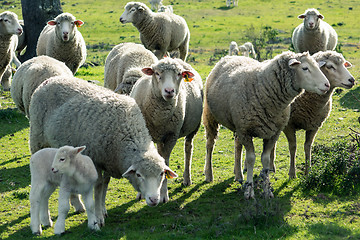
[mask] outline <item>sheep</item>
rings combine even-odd
[[[39,85],[46,80],[51,77],[60,75],[73,76],[71,71],[64,63],[57,60],[53,58],[48,56],[42,55],[43,56],[34,57],[28,60],[21,65],[16,72],[13,77],[12,85],[11,90],[11,96],[15,104],[19,110],[29,117],[29,106],[32,94]]]
[[[257,59],[256,58],[256,53],[254,49],[253,44],[251,42],[247,42],[243,44],[244,45],[239,46],[239,53],[240,51],[243,55],[244,56],[249,57],[250,54],[252,54],[253,58]]]
[[[232,3],[234,7],[238,5],[238,0],[226,0],[226,5],[228,8],[231,7]]]
[[[144,197],[148,206],[156,206],[165,197],[160,194],[160,189],[165,177],[174,178],[178,175],[166,165],[164,158],[159,155],[148,131],[142,114],[134,99],[124,95],[117,94],[110,90],[74,77],[57,76],[48,79],[34,91],[30,104],[30,149],[32,153],[47,147],[57,148],[66,145],[80,146],[87,145],[83,153],[92,159],[98,171],[98,179],[95,186],[95,211],[99,226],[104,226],[104,218],[107,214],[105,206],[105,200],[107,187],[111,177],[119,178],[123,177],[127,178],[135,189]]]
[[[134,98],[141,109],[151,136],[153,140],[157,145],[160,155],[164,157],[167,165],[169,165],[169,160],[171,152],[177,141],[177,139],[185,136],[185,164],[183,184],[186,186],[192,184],[191,177],[191,163],[193,143],[193,138],[197,132],[201,122],[203,95],[203,91],[202,81],[200,75],[188,64],[179,59],[165,58],[154,64],[149,68],[144,68],[143,72],[148,75],[138,80],[135,84],[131,92],[130,96]],[[183,82],[190,78],[194,79],[190,82]],[[164,182],[163,189],[166,189],[166,182]]]
[[[207,78],[205,89],[205,99],[203,115],[203,121],[206,132],[206,149],[205,174],[207,183],[213,181],[212,164],[212,153],[220,123],[235,133],[235,180],[242,182],[243,178],[241,167],[241,156],[242,146],[246,148],[247,181],[244,186],[246,199],[254,198],[253,179],[253,169],[255,161],[255,154],[252,138],[257,137],[263,139],[263,149],[261,160],[263,166],[262,175],[264,181],[263,190],[266,198],[273,197],[269,181],[270,154],[282,130],[288,122],[290,111],[290,104],[304,89],[322,94],[329,90],[329,83],[316,62],[308,53],[296,54],[288,51],[278,55],[273,59],[261,63],[254,59],[242,56],[225,56],[215,66]]]
[[[79,67],[85,63],[87,53],[86,52],[86,45],[82,34],[78,31],[78,27],[81,27],[84,23],[83,21],[77,20],[72,14],[68,13],[62,13],[57,16],[54,20],[49,21],[40,34],[37,44],[36,51],[37,55],[46,55],[54,58],[65,63],[75,75]]]
[[[170,5],[165,5],[167,6],[160,4],[158,8],[158,12],[173,13],[173,7]]]
[[[294,48],[296,52],[302,52],[309,51],[310,54],[313,54],[319,51],[334,50],[337,44],[338,38],[336,31],[327,23],[323,21],[324,17],[318,10],[311,8],[313,9],[307,9],[304,14],[298,16],[299,19],[304,19],[303,23],[297,26],[293,32],[292,37],[292,41]]]
[[[295,100],[291,105],[290,119],[283,131],[289,143],[290,163],[289,178],[296,178],[295,164],[296,150],[296,131],[303,129],[306,131],[305,144],[304,142],[305,158],[305,174],[307,174],[311,165],[311,146],[319,129],[330,114],[332,103],[332,95],[336,87],[342,87],[346,89],[350,89],[354,86],[355,80],[351,74],[346,68],[351,67],[351,63],[345,60],[342,55],[333,51],[320,51],[313,55],[313,57],[317,62],[326,64],[321,69],[324,74],[330,82],[330,89],[325,95],[320,95],[306,91],[298,97]],[[271,167],[273,171],[275,171],[274,158],[272,157]]]
[[[151,5],[151,9],[154,11],[158,9],[161,4],[162,6],[162,0],[149,0],[149,2]]]
[[[156,57],[151,51],[147,50],[144,46],[140,44],[130,43],[123,43],[116,46],[111,50],[106,59],[105,65],[104,76],[104,87],[108,88],[116,92],[129,95],[132,87],[136,81],[144,75],[140,69],[149,66],[158,61]]]
[[[183,17],[170,13],[153,13],[145,4],[138,2],[130,2],[126,4],[124,13],[120,16],[120,22],[124,24],[131,22],[139,31],[141,41],[144,46],[155,54],[158,59],[162,59],[167,53],[175,50],[179,50],[181,59],[185,61],[188,53],[190,36],[190,32],[186,22]]]
[[[30,211],[31,221],[30,226],[33,234],[40,235],[42,232],[41,223],[45,226],[52,226],[52,222],[48,208],[48,201],[52,193],[60,186],[59,195],[58,218],[54,228],[55,234],[61,234],[65,232],[65,218],[70,208],[69,199],[71,193],[81,194],[83,198],[87,212],[88,220],[88,227],[93,230],[100,230],[96,220],[93,196],[93,189],[98,177],[96,169],[92,160],[87,156],[80,154],[86,147],[84,146],[80,147],[64,146],[60,148],[45,148],[38,151],[30,157],[31,184],[30,197]]]
[[[24,30],[23,33],[21,35],[17,35],[18,40],[18,44],[16,49],[17,55],[18,56],[20,56],[21,52],[27,47],[27,44],[25,32]],[[25,26],[24,24],[24,20],[19,20],[19,23],[21,26],[23,30]]]
[[[233,40],[230,44],[229,49],[229,54],[227,55],[231,56],[238,55],[239,53],[239,49],[237,43],[234,41]]]
[[[0,54],[1,58],[0,63],[0,80],[4,91],[10,91],[11,71],[11,67],[10,65],[12,61],[18,66],[20,66],[20,62],[15,55],[15,51],[17,47],[17,35],[21,35],[23,33],[23,29],[19,23],[18,16],[14,13],[9,11],[5,11],[0,14]]]

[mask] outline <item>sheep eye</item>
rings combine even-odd
[[[325,66],[329,69],[331,69],[335,70],[335,67],[332,65],[328,66]]]
[[[164,176],[164,172],[161,172],[160,175],[162,178]]]
[[[9,22],[9,20],[8,19],[4,19],[4,22]]]
[[[304,71],[308,71],[309,70],[308,67],[304,67],[302,68]]]
[[[138,172],[136,175],[139,179],[141,176]]]
[[[65,158],[59,158],[61,159],[58,161],[63,162],[65,161]]]

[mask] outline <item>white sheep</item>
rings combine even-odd
[[[9,11],[5,11],[0,14],[0,54],[1,58],[0,63],[0,79],[2,87],[6,91],[10,91],[11,71],[11,67],[10,65],[13,60],[16,66],[20,66],[20,62],[17,58],[15,52],[18,43],[17,36],[23,34],[23,29],[19,23],[18,16],[14,13]],[[6,76],[3,75],[7,72]]]
[[[120,16],[120,22],[124,24],[130,22],[139,30],[141,43],[151,51],[153,51],[158,59],[162,59],[167,53],[175,50],[179,50],[181,59],[185,61],[188,52],[190,36],[190,32],[186,22],[183,17],[170,13],[162,13],[164,12],[156,13],[152,12],[145,4],[138,2],[130,2],[126,4],[124,13]]]
[[[165,5],[167,6],[160,4],[158,8],[158,12],[173,13],[173,7],[170,5]]]
[[[234,41],[233,40],[230,44],[229,49],[229,54],[227,55],[231,56],[238,55],[239,53],[239,49],[237,43]]]
[[[162,6],[162,0],[149,0],[149,2],[151,5],[151,9],[154,11],[158,9],[161,4]]]
[[[243,44],[238,47],[239,48],[239,52],[241,52],[243,56],[249,57],[251,53],[254,59],[255,58],[256,60],[256,56],[257,56],[252,43],[251,42],[247,42]]]
[[[23,63],[17,70],[13,77],[11,89],[11,96],[18,109],[24,113],[29,118],[29,107],[32,94],[39,85],[46,80],[51,77],[60,75],[73,76],[71,71],[64,63],[57,60],[51,57],[47,56],[38,56],[30,59]]]
[[[20,56],[20,54],[27,46],[27,44],[25,32],[24,30],[23,33],[21,35],[17,35],[18,40],[17,49],[16,47],[17,56]],[[19,23],[21,26],[23,30],[25,26],[24,24],[24,20],[19,20]]]
[[[295,164],[296,150],[296,131],[303,129],[306,131],[305,144],[304,142],[305,158],[305,174],[307,174],[311,165],[311,150],[312,144],[319,129],[330,114],[332,103],[332,95],[336,87],[341,87],[347,89],[354,87],[355,79],[347,69],[351,66],[350,62],[346,61],[342,55],[333,51],[320,51],[313,55],[313,58],[320,63],[325,63],[321,69],[324,74],[330,82],[330,89],[325,95],[320,95],[306,91],[298,97],[295,100],[291,105],[291,110],[289,122],[283,131],[287,138],[289,144],[290,160],[289,178],[296,178]],[[272,170],[275,170],[274,159],[272,158],[271,166]]]
[[[71,193],[81,194],[86,208],[88,219],[88,228],[95,230],[100,229],[96,219],[93,195],[93,189],[98,177],[97,171],[91,159],[87,156],[81,154],[85,146],[75,148],[71,146],[64,146],[58,149],[56,148],[45,148],[33,154],[30,160],[31,181],[30,202],[30,211],[31,221],[30,226],[33,233],[39,235],[42,233],[41,223],[44,226],[52,226],[52,222],[48,208],[48,201],[52,193],[60,186],[58,202],[58,217],[54,229],[56,234],[61,234],[65,232],[65,222],[66,216],[70,208],[69,199]]]
[[[227,7],[231,7],[232,4],[234,7],[238,5],[238,0],[226,0],[226,5]]]
[[[159,155],[146,127],[145,121],[134,99],[124,95],[117,94],[110,90],[74,77],[58,76],[49,79],[36,89],[31,99],[30,108],[30,149],[32,153],[47,147],[57,148],[67,144],[75,146],[86,145],[87,149],[83,152],[92,159],[98,171],[98,180],[95,186],[95,208],[98,225],[104,226],[104,218],[107,214],[105,206],[105,200],[107,187],[111,177],[119,178],[126,177],[137,191],[141,193],[149,206],[156,206],[163,197],[159,192],[165,177],[178,177],[165,163],[164,158]]]
[[[191,185],[191,163],[193,143],[193,138],[198,130],[201,122],[203,95],[203,91],[202,81],[200,75],[188,64],[179,59],[165,58],[150,67],[143,70],[148,76],[139,79],[134,86],[130,96],[134,98],[141,109],[151,136],[153,140],[157,145],[160,155],[164,157],[167,165],[169,165],[170,154],[178,139],[185,136],[185,154],[184,185]],[[167,190],[166,181],[163,185],[163,191]],[[190,78],[194,79],[190,82],[185,82]]]
[[[54,20],[49,21],[40,34],[37,45],[36,51],[37,55],[46,55],[54,58],[65,63],[69,67],[71,71],[75,74],[80,66],[84,64],[86,59],[86,45],[84,39],[82,35],[77,28],[83,25],[84,22],[75,18],[72,14],[68,13],[62,13],[57,16]]]
[[[105,65],[104,76],[104,87],[108,88],[116,92],[123,94],[130,94],[132,87],[136,81],[144,75],[142,68],[149,66],[158,61],[156,57],[151,51],[147,50],[144,46],[140,44],[130,43],[123,43],[118,45],[117,45],[111,50],[106,59]]]
[[[263,139],[263,149],[261,160],[263,166],[262,175],[265,183],[263,187],[265,197],[273,197],[270,185],[269,175],[270,163],[270,154],[282,130],[288,122],[290,111],[290,104],[304,89],[322,94],[329,90],[329,83],[316,62],[308,53],[298,54],[290,52],[285,52],[268,61],[261,63],[251,58],[240,56],[227,56],[221,59],[210,73],[207,79],[205,89],[205,99],[203,117],[207,140],[206,147],[205,175],[208,182],[213,180],[212,165],[212,152],[220,123],[235,133],[235,164],[234,171],[236,180],[243,181],[241,165],[241,154],[242,146],[246,148],[247,181],[245,185],[245,198],[254,198],[253,171],[255,160],[255,152],[252,138],[257,137]]]
[[[296,52],[304,52],[309,51],[310,54],[313,54],[319,51],[333,50],[336,48],[338,37],[336,32],[329,24],[322,20],[324,17],[318,10],[311,8],[313,9],[307,9],[304,14],[298,16],[299,19],[304,19],[303,23],[297,26],[294,31],[292,35],[292,41],[294,48]]]

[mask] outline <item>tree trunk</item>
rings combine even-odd
[[[18,58],[22,62],[23,62],[36,56],[36,47],[38,38],[42,30],[48,21],[54,19],[55,17],[63,12],[61,5],[60,0],[21,0],[22,9],[22,13],[25,27],[24,26],[25,40],[27,44],[26,52]]]

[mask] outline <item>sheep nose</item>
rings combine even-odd
[[[64,35],[68,35],[68,32],[63,32]]]
[[[174,89],[166,88],[165,91],[167,94],[173,94],[174,93]]]
[[[158,204],[159,200],[159,199],[155,197],[156,198],[150,197],[149,198],[150,202],[154,205]]]
[[[354,77],[351,77],[351,78],[347,80],[353,85],[355,82],[355,81]]]
[[[330,88],[330,84],[329,83],[325,83],[325,86],[328,88]]]

